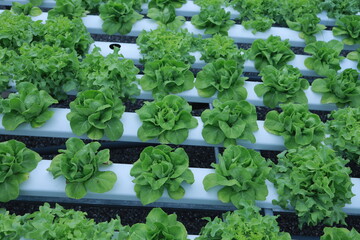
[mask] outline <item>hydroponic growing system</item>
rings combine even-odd
[[[203,179],[207,175],[215,171],[209,168],[190,168],[194,175],[195,182],[191,185],[184,183],[185,194],[183,198],[178,200],[173,199],[166,193],[152,206],[182,208],[233,210],[233,205],[224,203],[219,200],[217,194],[221,187],[215,187],[205,192],[203,185]],[[51,173],[46,170],[50,166],[51,160],[41,160],[36,169],[30,173],[29,179],[20,185],[20,197],[27,200],[44,198],[54,200],[67,197],[65,193],[65,180],[61,177],[54,180]],[[101,194],[89,192],[83,200],[89,202],[137,206],[142,206],[134,190],[133,177],[129,174],[133,164],[113,164],[100,169],[113,171],[117,176],[117,180],[112,190]],[[0,123],[0,134],[11,135],[70,138],[78,136],[73,133],[69,122],[66,117],[71,109],[53,108],[54,114],[42,127],[34,129],[28,124],[23,124],[14,131],[7,131]],[[229,28],[228,35],[238,43],[250,44],[257,39],[266,39],[271,36],[280,36],[282,40],[288,39],[292,47],[306,47],[304,39],[300,38],[297,31],[282,27],[271,27],[268,31],[253,33],[238,23]],[[238,139],[237,144],[253,149],[258,150],[280,151],[285,150],[283,137],[271,134],[264,129],[264,121],[257,120],[259,130],[254,133],[256,143]],[[140,64],[141,54],[136,44],[112,42],[94,42],[91,46],[89,52],[96,46],[101,48],[101,54],[105,56],[113,52],[112,46],[116,45],[121,46],[120,51],[124,58],[133,60],[135,64]],[[124,133],[118,141],[138,143],[142,141],[138,137],[137,132],[142,123],[136,113],[125,112],[120,121],[124,124]],[[181,144],[186,145],[214,147],[216,153],[221,145],[208,144],[202,137],[203,122],[200,117],[195,117],[199,124],[196,128],[190,129],[188,138]],[[266,214],[272,215],[273,210],[277,212],[288,211],[271,202],[279,197],[273,183],[266,181],[269,193],[265,201],[256,201],[256,205],[265,210]],[[360,178],[350,178],[353,184],[352,191],[355,196],[351,198],[351,204],[347,204],[343,209],[347,215],[360,215]],[[305,92],[308,102],[309,109],[314,110],[330,111],[337,108],[335,104],[321,104],[322,95],[312,91],[310,86]],[[92,14],[82,18],[85,26],[91,34],[104,34],[102,27],[103,20],[98,16]],[[137,36],[144,30],[148,31],[156,29],[158,25],[151,19],[143,19],[136,22],[128,36]],[[288,64],[298,68],[303,76],[312,77],[319,77],[314,71],[308,69],[304,64],[307,55],[297,55]],[[262,98],[257,96],[254,90],[255,86],[262,83],[247,80],[244,85],[248,94],[246,100],[256,106],[264,106]],[[195,88],[178,94],[189,102],[211,104],[217,95],[208,98],[200,97]],[[176,9],[176,15],[190,17],[199,13],[200,7],[188,0],[182,7]],[[341,41],[341,37],[334,36],[331,30],[323,30],[315,35],[317,41],[329,41],[335,39]],[[356,62],[344,58],[341,62],[341,71],[350,68],[358,70]],[[199,34],[210,37],[204,34],[204,30],[200,30],[193,26],[190,21],[186,21],[182,28],[186,28],[190,33]],[[319,14],[321,23],[329,27],[335,26],[335,20],[327,17],[325,12]],[[192,67],[201,69],[205,64],[199,52],[193,52],[196,60]],[[247,59],[244,64],[244,72],[257,73],[253,61]],[[153,100],[151,92],[142,90],[137,99]],[[55,4],[55,0],[45,0],[40,7],[53,8]],[[354,45],[344,45],[344,50],[355,50],[360,47],[358,43]],[[32,19],[46,21],[48,14],[45,12]],[[224,8],[231,12],[231,19],[237,17],[238,13],[230,7]],[[10,6],[13,1],[1,0],[0,5]],[[142,8],[145,14],[148,7],[145,3]],[[150,140],[149,143],[158,143],[158,140]],[[20,4],[28,2],[20,0]],[[0,114],[0,122],[4,115]],[[79,137],[86,139],[86,135]],[[194,239],[195,235],[188,238]],[[139,79],[143,75],[137,75]],[[215,163],[219,159],[214,159]]]

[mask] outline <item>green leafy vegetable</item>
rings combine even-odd
[[[258,131],[256,110],[255,106],[246,101],[230,100],[222,102],[216,99],[213,103],[214,109],[211,110],[207,109],[201,114],[201,118],[204,124],[204,127],[202,131],[202,135],[206,142],[212,144],[217,144],[224,143],[225,148],[231,145],[236,145],[236,140],[241,139],[248,140],[253,143],[257,142],[252,132]]]
[[[242,69],[238,67],[238,63],[234,60],[227,60],[220,58],[213,62],[206,65],[203,68],[197,75],[195,82],[195,86],[198,92],[199,96],[204,97],[210,97],[217,93],[218,93],[217,98],[222,101],[233,100],[242,100],[246,99],[247,95],[247,91],[243,86],[247,77],[242,77]]]
[[[60,154],[54,157],[49,168],[47,170],[51,172],[55,178],[63,175],[66,180],[66,186],[65,191],[67,196],[71,198],[80,199],[84,197],[87,193],[87,191],[98,193],[103,193],[111,190],[116,182],[117,178],[116,174],[111,171],[99,171],[99,167],[103,165],[109,165],[113,163],[109,160],[110,154],[108,149],[98,151],[101,145],[97,142],[92,142],[85,145],[82,140],[75,138],[69,138],[66,142],[66,150],[59,149]]]
[[[242,25],[248,30],[249,29],[253,29],[251,33],[256,34],[258,32],[264,32],[270,28],[275,22],[274,20],[267,17],[260,16],[256,16],[253,20],[250,20],[242,21]]]
[[[320,2],[320,7],[327,12],[327,17],[338,19],[345,15],[354,15],[360,11],[360,4],[358,0],[324,0],[321,4]]]
[[[236,60],[240,68],[242,68],[245,61],[245,53],[243,49],[238,49],[232,38],[218,34],[214,34],[211,38],[207,38],[203,40],[203,45],[200,51],[202,55],[200,59],[205,61],[207,63],[213,62],[219,58],[230,59]]]
[[[289,149],[298,147],[302,146],[313,145],[319,145],[324,138],[325,132],[324,124],[321,121],[319,116],[308,111],[307,105],[297,104],[284,104],[280,105],[283,112],[279,113],[274,110],[267,113],[266,118],[264,124],[264,128],[270,133],[277,135],[283,136],[284,140],[285,147]]]
[[[124,35],[130,33],[131,30],[134,23],[143,18],[143,15],[136,12],[133,8],[133,0],[120,0],[122,1],[114,0],[110,0],[105,3],[100,5],[99,10],[101,19],[104,20],[102,27],[104,32],[111,35],[117,33]]]
[[[154,8],[163,9],[169,6],[171,6],[175,8],[180,8],[185,2],[186,4],[186,0],[150,0],[148,7],[149,9]]]
[[[22,4],[17,2],[12,2],[12,4],[11,11],[16,14],[19,15],[23,14],[25,15],[29,15],[33,17],[38,16],[42,13],[42,12],[40,8],[35,6],[31,3]]]
[[[209,222],[201,229],[200,236],[195,239],[198,240],[209,240],[232,239],[253,240],[257,239],[262,240],[291,240],[290,234],[280,231],[276,221],[277,217],[271,216],[263,216],[259,213],[259,209],[255,207],[248,207],[248,208],[225,213],[222,218],[216,217],[212,220],[209,218],[204,218]]]
[[[62,48],[67,48],[70,52],[75,51],[80,56],[84,56],[88,51],[90,47],[90,44],[94,42],[90,34],[84,24],[82,20],[78,18],[71,20],[66,17],[59,16],[48,20],[46,22],[43,26],[41,34],[44,39],[44,42],[41,42],[53,46],[58,46]]]
[[[271,108],[275,108],[279,103],[288,103],[290,102],[307,104],[308,101],[304,91],[306,89],[310,86],[306,79],[300,78],[301,76],[300,70],[290,65],[286,65],[280,69],[278,69],[270,65],[263,68],[258,76],[262,76],[263,84],[256,85],[254,89],[256,94],[260,97],[263,96],[263,101],[265,105]]]
[[[353,227],[351,231],[345,228],[327,227],[325,228],[324,229],[324,233],[321,237],[320,240],[339,240],[337,239],[346,240],[351,240],[360,239],[360,233],[355,230]]]
[[[20,240],[21,235],[20,231],[21,231],[23,221],[23,217],[19,216],[17,216],[14,214],[9,214],[9,212],[4,209],[0,209],[0,239],[13,240]]]
[[[130,172],[131,177],[132,176],[136,178],[132,181],[136,184],[134,188],[137,197],[141,200],[142,204],[145,205],[157,201],[162,196],[165,189],[171,198],[176,199],[180,199],[184,196],[185,192],[184,188],[181,185],[183,181],[191,185],[194,181],[194,174],[188,169],[189,165],[189,159],[183,148],[172,149],[170,146],[164,145],[159,145],[155,147],[150,146],[146,148],[141,152],[140,157],[134,164]]]
[[[360,71],[360,49],[359,47],[356,51],[350,52],[347,56],[347,58],[354,61],[358,61],[358,63],[357,67]]]
[[[115,48],[113,53],[109,54],[105,57],[100,53],[100,48],[95,47],[91,53],[86,55],[86,56],[80,64],[79,77],[80,86],[79,87],[80,90],[99,90],[104,87],[109,88],[116,92],[116,96],[123,100],[126,100],[140,94],[140,90],[135,82],[137,81],[136,74],[139,74],[139,69],[135,66],[133,61],[129,59],[125,59],[119,52],[119,48]]]
[[[162,9],[154,8],[150,8],[148,11],[147,16],[152,19],[155,20],[160,27],[164,27],[166,29],[172,30],[176,30],[180,28],[184,23],[185,21],[185,17],[181,16],[176,16],[175,8],[171,5],[170,5]]]
[[[336,151],[339,156],[343,156],[358,163],[360,166],[360,134],[359,136],[360,128],[360,123],[359,125],[360,117],[360,108],[359,107],[355,108],[350,108],[340,109],[332,112],[329,116],[331,120],[326,121],[326,133],[331,136],[325,139],[325,143],[331,145],[334,150]]]
[[[7,202],[11,200],[16,199],[19,195],[19,187],[22,182],[26,181],[29,177],[29,173],[37,167],[38,162],[42,159],[40,155],[33,151],[29,149],[21,142],[14,140],[8,140],[10,141],[2,142],[0,144],[0,202]]]
[[[143,141],[147,141],[151,139],[158,138],[159,141],[164,144],[170,143],[175,144],[180,144],[186,140],[190,129],[197,127],[198,123],[196,118],[192,117],[191,112],[192,108],[185,99],[175,95],[166,95],[163,99],[150,102],[145,102],[143,106],[138,110],[136,112],[143,124],[138,130],[137,134],[139,139]]]
[[[187,64],[191,64],[195,62],[195,57],[189,54],[193,51],[198,47],[196,43],[195,39],[187,30],[183,29],[177,32],[164,29],[165,28],[160,28],[148,32],[144,30],[140,33],[136,41],[137,45],[139,46],[140,52],[143,56],[142,62],[157,60],[160,60],[164,58],[171,58],[176,60],[185,62]]]
[[[66,92],[73,90],[77,85],[77,74],[79,66],[79,60],[76,53],[74,52],[69,53],[66,49],[55,46],[44,45],[40,43],[35,45],[30,45],[24,44],[20,49],[20,55],[12,59],[10,63],[16,66],[16,71],[13,72],[13,78],[18,85],[21,82],[32,82],[39,90],[43,90],[59,100],[62,100],[68,98]]]
[[[33,22],[30,17],[23,15],[15,15],[9,11],[5,11],[0,14],[0,47],[6,48],[10,50],[17,50],[25,43],[31,44],[30,43],[36,40],[37,36],[39,36],[39,32],[42,26],[41,21]]]
[[[234,25],[234,21],[230,20],[230,12],[226,12],[221,6],[211,5],[200,9],[200,14],[192,16],[191,22],[196,28],[201,29],[205,29],[205,34],[215,34],[219,33],[223,35],[228,35],[228,31],[232,25]]]
[[[226,4],[224,3],[228,1],[226,0],[194,0],[194,3],[199,6],[201,7],[205,7],[213,5],[217,5],[220,6],[224,4]]]
[[[318,74],[324,76],[329,76],[332,72],[337,71],[341,69],[340,62],[345,57],[340,56],[340,52],[342,51],[343,47],[343,43],[336,40],[332,40],[328,42],[319,41],[309,44],[303,50],[313,56],[306,58],[304,63],[307,68],[314,71]]]
[[[308,44],[316,41],[316,37],[314,35],[320,32],[325,29],[326,29],[326,25],[320,24],[319,25],[320,19],[314,14],[307,13],[297,18],[293,21],[287,20],[286,22],[289,28],[296,31],[299,31],[299,37],[305,40],[306,44]]]
[[[336,36],[342,36],[346,37],[342,40],[344,44],[351,45],[356,44],[360,44],[360,16],[358,15],[353,15],[349,16],[345,16],[339,19],[337,19],[336,24],[337,26],[333,28],[333,35]]]
[[[69,19],[75,19],[84,17],[87,15],[88,11],[86,11],[83,5],[83,1],[81,0],[56,0],[56,6],[48,12],[48,19],[54,18],[62,16],[62,17],[66,17]]]
[[[15,67],[11,64],[8,63],[12,61],[8,61],[13,58],[15,56],[17,56],[16,52],[13,50],[9,50],[0,46],[0,92],[3,92],[10,88],[9,83],[9,82],[13,75],[12,74],[13,71]],[[0,108],[0,113],[1,111],[1,106]]]
[[[225,203],[231,202],[236,208],[246,208],[246,206],[255,204],[255,200],[265,200],[268,194],[268,190],[265,181],[267,178],[270,171],[269,163],[257,152],[254,150],[237,145],[238,146],[231,146],[225,149],[223,155],[219,155],[219,164],[212,163],[211,166],[215,168],[215,173],[208,174],[203,180],[204,188],[206,191],[216,186],[223,186],[221,190],[218,191],[218,196],[219,200]]]
[[[330,225],[337,223],[345,224],[344,219],[346,215],[342,209],[347,203],[351,203],[351,198],[355,195],[351,192],[352,184],[349,175],[351,172],[350,168],[344,166],[348,161],[336,156],[334,150],[322,145],[317,148],[313,146],[287,150],[278,155],[278,164],[273,166],[270,175],[270,179],[274,184],[279,194],[279,200],[273,200],[273,204],[277,204],[286,209],[289,202],[294,208],[299,218],[300,228],[303,224],[312,225],[322,223]]]
[[[30,123],[33,128],[41,127],[45,122],[51,118],[54,112],[49,110],[48,111],[49,106],[55,103],[58,103],[58,101],[52,98],[49,94],[42,90],[39,91],[32,83],[23,82],[17,85],[18,94],[11,93],[7,99],[2,100],[1,104],[3,109],[3,113],[2,124],[6,130],[15,130],[20,124],[25,123]]]
[[[268,65],[272,65],[276,68],[280,68],[286,64],[286,63],[295,58],[295,55],[290,48],[289,40],[282,41],[280,37],[271,35],[267,40],[260,39],[256,39],[253,43],[251,48],[249,52],[249,58],[255,61],[255,68],[260,71],[263,68]]]
[[[312,84],[312,90],[315,92],[324,94],[322,96],[321,103],[335,103],[339,107],[343,107],[347,105],[354,107],[360,107],[360,87],[359,74],[357,70],[351,69],[347,69],[342,72],[338,74],[334,72],[326,78],[322,78],[314,80]]]
[[[168,59],[165,59],[146,62],[144,71],[144,75],[139,82],[143,90],[148,91],[152,91],[152,96],[156,99],[162,98],[170,93],[179,93],[188,90],[192,89],[194,86],[194,76],[190,70],[190,65],[180,61]]]
[[[140,240],[138,239],[155,240],[163,239],[170,240],[187,240],[187,232],[185,226],[181,222],[177,221],[177,215],[173,214],[167,215],[161,208],[155,208],[151,210],[146,218],[146,223],[138,223],[133,225],[130,230],[130,235],[128,240]]]
[[[91,139],[97,140],[102,138],[104,135],[113,141],[117,140],[123,135],[123,125],[120,119],[125,110],[125,108],[121,101],[113,92],[108,89],[101,90],[88,90],[79,92],[76,99],[70,103],[70,111],[67,115],[67,119],[69,120],[72,131],[79,136],[86,134]]]

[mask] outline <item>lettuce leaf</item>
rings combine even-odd
[[[342,36],[345,38],[341,41],[345,44],[349,45],[360,44],[360,16],[358,15],[352,15],[350,16],[345,16],[341,18],[336,20],[336,24],[337,26],[332,29],[334,37],[335,36]]]

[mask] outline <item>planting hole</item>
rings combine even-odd
[[[115,43],[114,44],[110,44],[109,47],[109,48],[113,50],[115,47],[119,48],[120,50],[121,46],[122,45]]]

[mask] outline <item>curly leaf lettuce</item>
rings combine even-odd
[[[213,103],[214,109],[211,110],[207,109],[201,114],[201,118],[204,124],[204,127],[202,131],[202,136],[207,143],[216,144],[224,143],[225,148],[231,145],[236,145],[236,140],[241,139],[248,140],[253,143],[257,142],[252,132],[258,131],[256,110],[255,106],[243,100],[244,101],[229,100],[225,102],[221,102],[216,99]]]
[[[180,93],[184,91],[191,90],[194,86],[194,76],[190,70],[190,65],[180,61],[168,59],[164,58],[166,59],[145,62],[144,76],[139,80],[139,82],[143,90],[148,91],[152,91],[152,95],[155,99],[159,99],[171,93]]]
[[[349,45],[360,44],[360,16],[358,15],[351,15],[349,16],[345,16],[341,18],[336,20],[336,24],[337,26],[332,29],[334,37],[335,36],[342,36],[345,38],[341,41],[345,44]]]
[[[221,6],[211,5],[206,7],[201,8],[200,12],[198,15],[194,15],[191,20],[191,22],[196,28],[201,29],[205,29],[205,34],[217,34],[217,33],[228,36],[228,31],[232,25],[234,25],[234,21],[230,20],[230,12],[226,12]]]
[[[133,0],[124,0],[120,1],[114,0],[110,0],[100,5],[99,10],[100,14],[100,18],[104,21],[102,27],[104,32],[108,34],[112,35],[116,33],[119,33],[123,35],[130,33],[134,23],[143,18],[143,15],[136,12],[133,8]]]
[[[186,140],[190,129],[197,127],[198,123],[196,118],[192,117],[191,112],[192,108],[185,99],[175,95],[167,95],[162,99],[151,102],[147,102],[138,110],[136,112],[143,124],[138,130],[137,135],[140,140],[145,141],[156,138],[163,144],[171,143],[174,144],[180,144]]]
[[[312,84],[312,91],[323,94],[321,99],[321,103],[335,103],[339,107],[343,107],[347,105],[354,107],[360,107],[360,87],[359,74],[357,70],[351,69],[347,69],[339,74],[334,72],[326,78],[322,78],[314,80]]]
[[[296,148],[302,146],[313,145],[317,145],[321,143],[325,136],[325,128],[319,116],[308,111],[307,105],[297,104],[293,104],[285,104],[279,105],[283,111],[280,113],[274,110],[267,113],[266,118],[264,124],[264,128],[270,133],[277,135],[283,136],[284,140],[285,147],[289,149]]]
[[[336,40],[332,40],[328,42],[319,41],[309,44],[303,50],[313,56],[306,58],[304,63],[307,68],[314,71],[318,74],[324,76],[328,76],[333,73],[341,69],[340,62],[345,57],[339,56],[344,46],[343,43]]]
[[[232,239],[236,239],[253,240],[257,239],[262,240],[290,240],[291,238],[290,233],[281,232],[276,221],[276,216],[263,216],[259,213],[259,209],[253,206],[240,210],[236,210],[232,212],[226,212],[222,218],[216,217],[212,220],[209,218],[204,218],[209,222],[201,229],[200,236],[195,239],[198,240],[209,240]]]
[[[258,97],[263,97],[264,105],[274,109],[279,103],[287,103],[291,102],[296,103],[307,104],[308,101],[304,91],[306,89],[310,86],[306,79],[300,78],[301,76],[300,70],[290,65],[286,65],[280,69],[274,67],[269,65],[263,68],[258,76],[262,76],[263,83],[255,86],[254,90]]]
[[[177,221],[177,217],[176,213],[168,215],[160,208],[153,208],[149,213],[146,219],[146,223],[138,223],[133,225],[130,230],[130,235],[128,240],[137,240],[141,239],[152,240],[164,239],[169,240],[187,240],[187,232],[185,226],[181,222]]]
[[[326,133],[330,135],[329,137],[325,139],[325,143],[331,145],[338,155],[343,156],[358,163],[360,165],[360,108],[358,107],[356,108],[347,108],[341,109],[334,111],[333,110],[329,116],[331,118],[326,123]]]
[[[147,16],[157,22],[160,28],[163,28],[171,30],[176,30],[180,28],[185,22],[185,17],[181,16],[176,16],[175,8],[171,5],[170,5],[162,9],[154,8],[150,8],[148,11]]]
[[[357,67],[360,71],[360,48],[359,48],[355,51],[353,51],[349,53],[348,54],[346,57],[350,60],[359,62],[358,63]]]
[[[28,15],[34,17],[39,16],[42,12],[40,8],[35,6],[31,3],[22,4],[17,2],[12,2],[12,4],[11,11],[16,14],[19,15],[23,14],[24,15]]]
[[[113,141],[117,140],[123,135],[123,125],[120,119],[125,110],[125,108],[121,100],[115,96],[113,92],[108,89],[104,89],[102,90],[90,90],[79,92],[76,99],[70,103],[70,111],[66,116],[70,123],[71,128],[74,133],[79,136],[86,134],[91,139],[96,140],[101,139],[104,135]]]
[[[33,128],[41,127],[45,122],[51,118],[54,112],[49,110],[48,111],[49,106],[55,103],[58,103],[58,101],[52,98],[49,94],[42,90],[39,91],[33,84],[25,82],[16,85],[18,93],[11,93],[7,99],[2,100],[1,104],[3,109],[3,113],[2,124],[6,130],[15,130],[20,124],[25,123],[30,123]]]
[[[197,74],[195,82],[195,86],[198,92],[199,96],[204,97],[210,97],[217,93],[218,99],[222,101],[233,100],[242,100],[246,99],[247,95],[247,91],[243,86],[247,78],[242,76],[242,69],[238,67],[238,63],[234,60],[228,60],[220,58],[213,62],[208,64],[204,66],[202,70]]]
[[[326,11],[329,18],[333,18],[338,19],[344,16],[345,15],[354,15],[360,11],[360,4],[358,0],[325,0],[318,5],[322,8],[321,9]]]
[[[91,53],[86,55],[86,56],[80,64],[79,77],[80,86],[78,86],[79,90],[99,90],[102,88],[109,88],[116,92],[116,96],[124,101],[135,96],[141,94],[136,83],[137,79],[135,75],[139,73],[139,69],[135,66],[133,61],[129,59],[125,59],[119,52],[119,48],[115,48],[113,53],[109,54],[105,57],[100,53],[100,48],[95,47]]]
[[[75,138],[71,138],[66,141],[66,150],[59,149],[60,154],[54,157],[49,168],[47,170],[52,173],[54,179],[60,176],[64,176],[66,180],[66,185],[65,192],[68,197],[76,199],[82,199],[87,193],[87,191],[98,193],[103,193],[111,190],[116,182],[117,178],[116,174],[111,171],[99,171],[99,167],[102,165],[109,165],[113,163],[109,160],[110,154],[108,149],[97,151],[100,147],[100,143],[96,142],[92,142],[85,145],[82,140]]]
[[[273,200],[273,204],[277,204],[286,209],[289,203],[295,210],[299,218],[300,229],[304,224],[311,225],[315,225],[322,223],[329,225],[337,223],[345,224],[345,220],[346,215],[342,209],[347,203],[351,203],[351,199],[354,195],[351,190],[353,185],[349,176],[351,172],[350,168],[344,166],[348,161],[336,156],[334,150],[322,145],[317,148],[313,146],[287,150],[278,155],[278,164],[273,166],[269,178],[274,184],[279,194],[278,200]]]
[[[352,228],[351,231],[345,228],[327,227],[325,228],[324,229],[324,233],[321,237],[320,240],[335,240],[339,239],[344,240],[351,240],[360,239],[360,233],[355,230],[357,229]]]
[[[280,37],[271,35],[267,40],[260,39],[256,39],[253,43],[249,52],[249,58],[254,61],[256,69],[260,71],[263,68],[268,65],[272,65],[276,68],[280,68],[290,61],[294,59],[295,55],[290,48],[289,40],[282,41]]]
[[[203,180],[204,189],[207,191],[216,186],[224,186],[218,192],[218,196],[219,200],[225,203],[231,202],[236,208],[246,208],[246,206],[255,204],[255,200],[265,200],[268,194],[268,190],[265,181],[267,178],[270,171],[269,163],[256,151],[238,145],[236,146],[231,146],[225,149],[223,155],[219,155],[219,164],[212,163],[211,166],[215,168],[215,173],[208,174]]]
[[[29,177],[29,173],[36,168],[39,162],[42,158],[39,154],[29,149],[21,142],[14,140],[8,140],[10,141],[2,142],[0,144],[0,202],[7,202],[16,199],[19,195],[19,187],[22,182],[26,181]]]
[[[155,147],[150,146],[146,148],[141,152],[140,157],[134,164],[130,172],[131,177],[132,176],[136,178],[132,181],[135,183],[134,189],[143,206],[156,201],[162,196],[165,189],[171,198],[176,199],[180,199],[184,196],[185,192],[184,188],[180,185],[184,182],[191,184],[194,182],[194,176],[189,168],[189,159],[183,148],[172,149],[170,146],[164,145],[159,145]]]
[[[72,20],[81,18],[86,16],[88,12],[88,11],[85,10],[85,7],[82,0],[56,0],[56,6],[48,12],[48,19],[51,19],[62,16]]]

